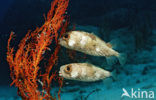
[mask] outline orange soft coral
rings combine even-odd
[[[64,33],[66,28],[68,24],[67,20],[64,24],[65,14],[65,12],[68,5],[69,0],[54,0],[51,6],[51,8],[47,15],[47,18],[45,18],[45,22],[40,28],[36,28],[36,30],[32,32],[28,32],[24,38],[20,41],[19,47],[15,54],[13,53],[15,49],[10,47],[10,43],[13,36],[13,32],[12,31],[9,40],[8,38],[8,43],[7,50],[8,48],[7,55],[7,60],[10,66],[10,70],[11,72],[10,74],[13,81],[11,85],[15,84],[16,87],[18,87],[18,93],[23,99],[28,100],[41,100],[45,99],[48,100],[53,99],[55,98],[50,95],[50,87],[52,80],[58,78],[60,86],[61,88],[62,84],[62,79],[58,77],[56,77],[56,73],[51,71],[56,62],[58,58],[58,54],[60,47],[58,44],[58,38]],[[46,66],[46,68],[45,73],[41,75],[39,73],[41,66],[39,66],[40,63],[43,58],[43,54],[48,50],[49,50],[49,45],[51,45],[55,46],[55,49],[48,62],[50,63]],[[39,90],[39,85],[40,83],[42,87],[42,91]],[[60,88],[58,94],[58,99],[60,99]],[[62,30],[59,29],[62,28]]]

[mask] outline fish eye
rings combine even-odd
[[[70,67],[67,67],[67,70],[70,71]]]
[[[72,70],[71,65],[67,65],[69,66],[66,66],[65,71],[66,73],[70,73]]]

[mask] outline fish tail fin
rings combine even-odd
[[[107,46],[111,48],[117,50],[115,49],[119,49],[118,48],[121,43],[122,42],[118,39],[115,39],[111,40],[111,41],[107,43]]]
[[[110,67],[117,62],[116,58],[113,56],[108,56],[110,57],[106,57],[106,61],[109,67],[110,65]]]
[[[114,70],[111,72],[111,76],[114,81],[118,80],[117,79],[117,74],[116,70]]]
[[[122,66],[126,63],[127,55],[124,53],[120,53],[117,57],[119,61],[119,62],[121,65]]]
[[[103,82],[105,85],[107,89],[111,88],[111,84],[114,83],[112,82],[117,80],[117,77],[116,70],[115,70],[111,72],[111,76],[103,80]]]

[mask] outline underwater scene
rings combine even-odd
[[[156,0],[1,0],[0,3],[0,100],[156,100]]]

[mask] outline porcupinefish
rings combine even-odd
[[[126,55],[123,53],[119,53],[113,49],[112,45],[110,44],[112,43],[107,43],[98,37],[93,34],[82,31],[72,31],[65,33],[63,37],[59,39],[59,43],[60,45],[69,49],[75,50],[89,55],[96,56],[105,56],[108,64],[112,63],[112,60],[110,59],[112,56],[116,56],[118,58],[121,65],[124,65],[126,61]]]
[[[104,79],[111,76],[115,76],[112,74],[115,72],[112,72],[112,73],[96,66],[88,63],[70,63],[72,64],[67,64],[60,67],[59,76],[63,77],[70,80],[75,80],[87,82],[92,82]]]

